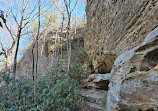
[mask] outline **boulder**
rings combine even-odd
[[[95,71],[102,74],[109,73],[116,58],[117,57],[121,54],[140,44],[144,40],[148,33],[150,33],[158,24],[158,0],[87,0],[86,13],[87,19],[87,23],[85,36],[84,41],[86,51],[91,59],[94,67]]]
[[[88,76],[87,80],[87,84],[85,84],[89,87],[92,87],[100,89],[108,89],[108,88],[110,77],[111,76],[110,73],[106,73],[108,74],[92,74]]]
[[[108,94],[107,99],[107,111],[158,111],[158,72],[157,68],[158,62],[158,27],[157,27],[150,33],[148,35],[143,42],[139,45],[124,53],[117,57],[114,63],[111,73],[111,77],[110,81]]]

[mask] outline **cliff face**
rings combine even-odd
[[[95,71],[96,72],[107,75],[106,72],[111,74],[106,106],[106,111],[158,111],[158,98],[157,94],[158,72],[158,27],[158,0],[87,0],[86,12],[87,16],[87,25],[86,30],[85,41],[84,45],[87,52],[92,61]]]
[[[116,57],[141,43],[149,32],[155,28],[158,24],[158,1],[156,0],[87,0],[86,12],[87,18],[87,25],[85,39],[85,48],[88,54],[91,58],[93,63],[94,69],[100,73],[105,73],[110,72],[113,64]]]
[[[157,96],[158,89],[158,58],[158,27],[157,27],[150,33],[148,35],[143,42],[139,45],[124,53],[117,57],[113,66],[111,73],[111,77],[107,99],[107,110],[110,111],[118,111],[122,110],[129,111],[157,111],[158,109],[158,94]]]

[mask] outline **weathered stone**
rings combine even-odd
[[[128,111],[158,111],[158,93],[157,95],[158,89],[158,70],[154,69],[157,66],[158,62],[158,27],[157,27],[147,36],[142,44],[139,45],[124,53],[117,57],[111,72],[111,78],[109,86],[110,90],[108,91],[107,102],[107,110],[110,111],[121,111],[119,110]]]
[[[83,65],[83,67],[88,75],[94,73],[94,69],[92,64],[90,60],[86,61],[85,61]]]
[[[89,75],[87,81],[87,85],[88,87],[92,87],[102,89],[108,89],[109,81],[111,75],[109,74],[111,73],[106,73],[108,74],[93,74]]]
[[[158,1],[156,0],[87,0],[86,12],[87,18],[87,25],[85,37],[85,48],[89,56],[92,60],[95,71],[101,73],[105,74],[110,72],[113,64],[116,58],[116,57],[125,52],[138,45],[144,40],[148,33],[152,31],[157,25],[158,27]]]
[[[105,106],[106,102],[105,98],[107,97],[107,91],[103,90],[93,89],[79,89],[78,91],[80,92],[83,97],[85,97],[85,99],[86,103],[92,108],[97,110],[95,111],[106,111],[106,110]]]
[[[110,78],[110,73],[106,74],[93,74],[89,75],[87,81],[99,82],[100,81],[109,80]]]
[[[94,103],[88,102],[86,102],[90,107],[94,109],[94,111],[107,111],[104,106],[99,105]]]
[[[105,100],[104,99],[107,95],[107,91],[94,89],[83,89],[78,91],[82,94],[82,96],[86,97],[86,99],[88,102],[95,103],[102,105],[104,104]]]

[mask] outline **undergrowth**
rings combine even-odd
[[[78,82],[72,78],[68,77],[66,74],[66,69],[64,69],[60,63],[55,66],[54,70],[47,74],[42,78],[37,81],[37,83],[36,94],[33,93],[33,83],[31,80],[27,81],[28,80],[22,81],[13,79],[7,76],[4,77],[5,82],[6,80],[6,85],[0,87],[0,107],[1,111],[78,111],[80,107],[76,104],[84,99],[82,97],[76,89],[78,85]]]
[[[4,76],[3,80],[5,81],[6,85],[2,85],[0,88],[0,111],[79,111],[80,107],[78,104],[79,103],[83,100],[82,96],[78,93],[77,88],[79,84],[77,80],[85,76],[85,70],[83,66],[84,61],[88,60],[88,57],[82,46],[80,44],[80,47],[72,47],[71,65],[71,69],[70,70],[72,78],[68,77],[67,74],[67,56],[64,56],[62,60],[60,60],[60,62],[54,66],[52,70],[43,77],[37,80],[36,85],[36,94],[34,94],[33,85],[33,81],[28,79],[22,79],[18,80],[11,78],[8,75]],[[66,51],[63,51],[63,54],[66,55]]]

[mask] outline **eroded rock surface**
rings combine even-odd
[[[94,111],[107,111],[105,107],[106,101],[106,99],[105,99],[107,96],[107,91],[103,90],[93,89],[82,89],[78,90],[85,99],[86,102],[90,107],[94,109]]]
[[[144,40],[148,33],[150,33],[157,25],[158,27],[158,0],[87,0],[86,12],[87,18],[87,28],[85,38],[85,48],[88,54],[91,58],[92,59],[94,68],[97,72],[105,74],[110,72],[113,64],[116,58],[116,57],[125,52],[138,45]]]
[[[106,89],[107,91],[108,87],[111,74],[109,73],[105,74],[92,74],[88,76],[87,81],[87,85],[86,83],[87,87],[93,87],[99,89]]]
[[[158,27],[157,27],[149,34],[141,44],[124,53],[117,57],[114,64],[113,68],[111,72],[111,78],[109,88],[111,89],[108,91],[107,102],[107,110],[110,111],[158,111],[158,70],[156,69],[158,62]]]

